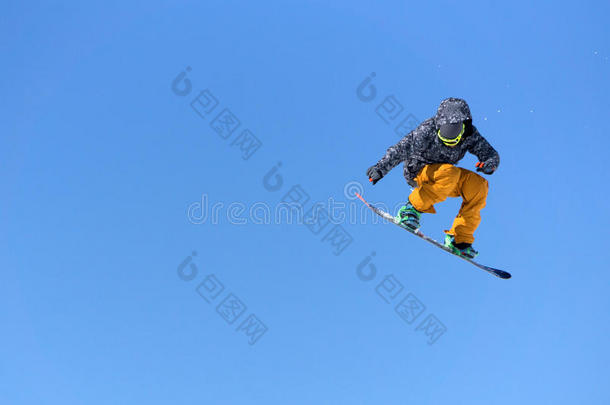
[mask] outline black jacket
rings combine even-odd
[[[404,162],[404,175],[408,183],[412,186],[416,186],[414,179],[425,165],[436,163],[445,163],[456,164],[464,157],[466,152],[474,154],[480,161],[497,168],[500,161],[499,154],[478,131],[471,123],[472,119],[468,105],[463,99],[449,98],[442,101],[435,116],[424,121],[419,126],[404,137],[395,145],[388,148],[386,154],[375,166],[385,175],[400,162]],[[466,130],[459,144],[453,147],[445,146],[437,136],[437,132],[441,125],[448,123],[456,123],[466,121]]]

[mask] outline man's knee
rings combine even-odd
[[[462,186],[462,195],[466,201],[467,200],[481,199],[485,200],[487,196],[489,188],[489,184],[487,180],[478,174],[473,172],[469,172],[466,176],[466,178]]]

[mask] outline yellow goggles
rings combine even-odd
[[[450,146],[454,146],[458,144],[460,142],[461,138],[465,131],[465,125],[466,124],[462,123],[462,129],[458,136],[453,139],[448,139],[441,136],[440,128],[437,132],[437,134],[439,138],[445,145]]]

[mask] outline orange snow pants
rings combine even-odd
[[[480,210],[485,207],[488,190],[488,183],[486,179],[471,171],[449,164],[431,164],[425,166],[416,177],[418,187],[413,190],[409,197],[411,204],[419,211],[427,213],[436,213],[433,205],[444,200],[448,197],[462,197],[463,202],[450,230],[445,232],[450,235],[454,235],[456,243],[474,243],[473,235],[481,220]]]

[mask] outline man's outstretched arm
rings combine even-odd
[[[412,132],[399,141],[398,143],[388,148],[385,155],[373,166],[371,166],[367,171],[368,180],[374,184],[387,174],[393,168],[406,159],[406,158]]]
[[[420,124],[419,126],[404,137],[396,144],[388,148],[385,155],[378,161],[376,165],[370,167],[367,171],[367,175],[370,181],[374,184],[400,163],[406,160],[409,154],[415,148],[422,148],[422,144],[425,144],[425,134],[430,131],[433,125],[433,119],[428,119]]]

